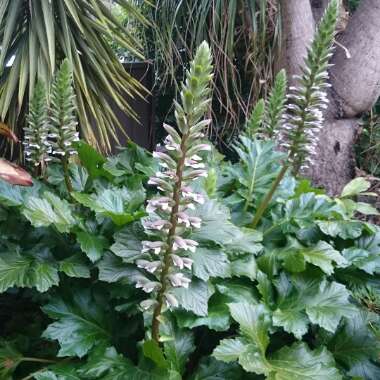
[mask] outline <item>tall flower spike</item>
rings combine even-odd
[[[194,180],[207,174],[205,166],[202,162],[201,152],[210,150],[210,146],[201,141],[205,127],[209,124],[211,120],[204,120],[204,116],[209,107],[211,100],[209,84],[212,78],[211,54],[207,43],[203,42],[198,49],[187,73],[185,82],[182,86],[181,97],[181,104],[175,101],[175,115],[179,131],[168,125],[163,125],[168,134],[163,148],[153,154],[160,162],[161,170],[149,180],[149,184],[155,185],[161,194],[149,200],[146,208],[149,216],[143,224],[150,241],[143,241],[143,257],[136,263],[139,267],[147,271],[147,276],[152,280],[142,280],[138,283],[139,287],[146,291],[152,292],[154,299],[143,303],[142,308],[153,308],[152,333],[153,340],[159,341],[159,332],[160,316],[166,306],[170,308],[178,306],[178,301],[171,290],[176,287],[188,287],[191,281],[191,274],[192,260],[186,255],[190,252],[195,252],[198,245],[196,241],[191,240],[185,237],[192,229],[199,228],[201,224],[201,219],[188,214],[188,210],[194,208],[196,203],[203,203],[203,196],[192,189],[191,184]]]
[[[287,84],[287,79],[285,70],[280,70],[276,76],[274,83],[273,88],[270,94],[267,104],[267,108],[265,118],[265,133],[267,137],[272,138],[278,129],[282,121],[283,116],[285,109],[286,96]]]
[[[305,61],[305,67],[302,68],[302,75],[298,77],[299,85],[295,87],[290,87],[289,103],[285,117],[285,121],[278,135],[279,144],[289,150],[289,159],[292,165],[294,174],[296,174],[309,163],[312,161],[318,141],[319,132],[323,125],[323,112],[327,107],[328,99],[325,91],[329,84],[327,84],[329,60],[332,54],[332,46],[338,14],[338,0],[332,0],[329,5],[319,26],[316,35],[312,44],[308,51]]]
[[[77,131],[77,120],[75,114],[75,96],[72,84],[72,70],[69,62],[66,58],[62,63],[59,70],[56,75],[52,85],[50,112],[50,117],[51,131],[49,135],[52,146],[52,155],[62,162],[66,186],[68,191],[72,192],[72,185],[69,173],[68,165],[70,156],[77,153],[73,146],[74,142],[79,140],[79,134]]]
[[[48,112],[48,108],[45,85],[40,81],[38,81],[34,89],[29,106],[29,113],[27,119],[27,125],[24,129],[24,133],[25,159],[36,167],[41,166],[41,171],[43,172],[46,162],[52,160],[49,156],[52,150],[51,144],[48,140],[49,131]]]
[[[77,120],[75,114],[75,96],[72,84],[72,70],[69,62],[66,58],[62,63],[59,70],[56,75],[52,85],[51,97],[50,114],[51,131],[49,135],[52,146],[52,154],[57,157],[67,157],[76,153],[76,152],[72,145],[74,142],[79,140],[79,134],[77,131]]]

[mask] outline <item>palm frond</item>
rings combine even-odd
[[[109,149],[112,141],[116,139],[116,130],[121,127],[109,103],[114,103],[127,114],[135,118],[138,117],[126,99],[127,95],[131,98],[143,95],[145,91],[138,81],[133,78],[124,68],[106,40],[112,36],[120,45],[129,50],[131,55],[138,59],[142,58],[142,46],[134,36],[128,33],[101,0],[53,0],[49,1],[5,0],[0,3],[0,43],[2,47],[0,55],[0,113],[2,121],[10,125],[13,130],[22,127],[27,110],[28,98],[33,92],[37,78],[49,84],[56,70],[57,63],[67,57],[73,69],[74,88],[78,99],[78,113],[82,136],[104,150]],[[147,21],[133,4],[126,0],[114,0],[138,21],[146,25]]]

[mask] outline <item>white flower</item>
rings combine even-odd
[[[164,141],[165,147],[168,151],[180,151],[180,144],[175,143],[172,137],[173,136],[168,135],[165,139]]]
[[[199,244],[195,241],[190,239],[184,239],[178,236],[175,236],[174,239],[173,247],[173,251],[177,251],[179,249],[188,250],[192,252],[195,252],[198,245]]]
[[[201,219],[197,217],[192,217],[183,212],[180,212],[176,215],[178,215],[178,223],[181,224],[185,225],[188,229],[189,227],[200,228],[201,226]]]
[[[176,167],[176,163],[168,154],[161,152],[156,152],[158,151],[154,152],[153,153],[153,157],[156,158],[160,160],[159,163],[160,165],[167,168],[172,167],[172,168]]]
[[[183,257],[173,254],[171,254],[171,258],[174,265],[178,267],[182,270],[184,268],[191,270],[193,262],[193,260],[189,258]]]
[[[156,172],[155,175],[158,178],[165,179],[167,178],[175,180],[177,177],[175,171],[169,170],[162,172]]]
[[[161,265],[161,261],[151,261],[153,262],[146,260],[137,260],[137,262],[136,263],[138,268],[141,268],[151,273],[154,273]]]
[[[185,186],[183,187],[182,187],[181,191],[183,198],[192,200],[199,204],[204,204],[205,200],[202,194],[194,192],[191,187]]]
[[[196,169],[203,169],[205,168],[205,164],[200,162],[202,161],[202,159],[201,157],[197,155],[194,155],[189,158],[186,158],[185,161],[185,166],[190,167]]]
[[[170,222],[166,221],[168,220],[158,219],[160,220],[151,221],[147,221],[143,222],[144,228],[148,230],[168,231],[168,230],[171,226]]]
[[[208,175],[208,171],[203,169],[194,169],[196,170],[189,171],[184,178],[188,180],[189,179],[193,179],[203,177],[207,177]]]
[[[148,310],[155,306],[157,303],[157,301],[156,300],[148,299],[146,300],[145,300],[140,303],[140,307],[144,310]]]
[[[159,209],[163,211],[171,211],[172,207],[171,205],[172,203],[172,199],[168,197],[159,197],[161,198],[157,198],[149,200],[148,199],[148,204],[146,208],[147,213],[151,213]]]
[[[185,277],[183,273],[177,273],[175,274],[170,274],[168,277],[169,280],[173,287],[181,287],[188,288],[190,283],[191,283],[191,280],[186,277]]]
[[[151,251],[153,251],[153,253],[158,255],[166,245],[164,242],[158,241],[142,241],[142,245],[143,247],[141,252],[144,253]]]
[[[161,285],[159,282],[153,281],[147,280],[149,279],[141,278],[143,279],[139,279],[136,283],[136,288],[140,288],[147,293],[151,293],[153,290],[158,289],[162,286]]]
[[[173,307],[175,308],[179,306],[178,300],[171,294],[167,293],[165,295],[166,304],[169,308]]]
[[[150,177],[149,181],[148,179],[148,184],[157,186],[158,189],[162,191],[170,191],[171,189],[171,188],[170,184],[165,181],[164,179],[156,177]]]

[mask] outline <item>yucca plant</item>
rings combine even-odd
[[[329,86],[327,70],[333,47],[333,40],[338,17],[339,5],[339,0],[332,0],[327,8],[319,26],[302,68],[302,75],[298,77],[299,85],[290,88],[289,100],[286,113],[284,116],[285,120],[276,131],[277,139],[280,147],[288,152],[288,156],[270,190],[266,195],[257,210],[251,226],[256,227],[273,196],[273,195],[290,166],[295,176],[311,162],[315,153],[315,148],[318,141],[318,134],[323,125],[323,113],[327,106],[328,99],[325,90]]]
[[[200,228],[201,219],[187,212],[194,208],[194,204],[205,202],[203,196],[192,189],[191,184],[197,178],[207,176],[207,172],[199,152],[210,150],[210,145],[202,143],[203,131],[210,121],[203,119],[211,101],[209,85],[212,77],[211,52],[208,45],[204,42],[199,47],[187,75],[181,91],[181,104],[175,102],[175,113],[179,134],[172,126],[164,125],[168,135],[165,141],[165,148],[154,153],[163,169],[151,177],[148,183],[156,186],[162,195],[153,198],[148,201],[149,220],[143,224],[150,240],[143,242],[143,256],[137,262],[137,266],[154,275],[154,280],[144,277],[137,282],[137,287],[141,288],[148,293],[153,292],[153,297],[143,302],[142,307],[148,309],[153,308],[152,337],[155,341],[159,342],[159,328],[162,314],[166,306],[170,308],[179,306],[177,300],[170,290],[174,287],[188,287],[191,280],[186,274],[186,270],[191,270],[192,260],[186,256],[188,251],[194,252],[199,243],[185,237],[187,232],[192,229]]]
[[[0,57],[0,117],[14,130],[23,123],[27,109],[28,99],[33,93],[37,78],[41,79],[44,83],[50,83],[56,69],[57,63],[67,57],[73,69],[74,87],[78,104],[78,113],[83,137],[104,149],[110,148],[111,141],[117,140],[116,129],[121,126],[110,106],[109,101],[113,102],[130,116],[137,116],[124,96],[139,96],[143,90],[141,85],[123,67],[107,42],[111,37],[124,47],[136,58],[142,58],[140,45],[133,35],[129,35],[102,0],[85,1],[81,0],[44,0],[40,1],[18,0],[2,0],[0,4],[0,43],[2,47]],[[114,0],[140,22],[146,23],[145,19],[131,2],[124,0]]]

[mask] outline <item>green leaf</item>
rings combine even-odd
[[[269,190],[280,169],[280,162],[285,157],[283,152],[280,152],[275,149],[275,142],[268,140],[251,139],[246,136],[240,136],[239,141],[234,147],[240,159],[238,163],[227,167],[227,172],[233,182],[234,188],[233,196],[235,197],[238,203],[242,205],[242,209],[246,212]],[[226,202],[229,203],[229,198]]]
[[[104,250],[107,246],[107,240],[102,236],[96,236],[86,232],[81,231],[77,233],[77,239],[80,245],[82,251],[86,253],[91,262],[95,262],[99,260],[103,255]]]
[[[354,311],[354,309],[348,301],[350,294],[344,285],[334,282],[329,283],[325,281],[320,284],[318,292],[312,298],[307,301],[306,312],[311,322],[319,325],[328,331],[335,332],[336,329],[342,317]]]
[[[0,204],[7,206],[22,206],[24,202],[24,196],[22,188],[20,186],[16,186],[12,185],[7,182],[0,180]]]
[[[199,316],[207,316],[208,310],[208,301],[212,294],[212,292],[207,283],[200,280],[193,279],[190,284],[188,289],[182,288],[177,288],[173,289],[173,293],[177,299],[181,307],[186,310],[190,311]]]
[[[295,232],[299,229],[291,225],[294,224],[299,227],[303,228],[313,226],[314,220],[330,217],[332,212],[338,210],[336,204],[330,200],[331,199],[324,195],[317,195],[314,193],[301,194],[300,198],[291,199],[286,202],[284,210],[285,214],[284,222],[287,221],[283,225],[283,229],[285,232],[289,230]]]
[[[361,202],[356,202],[356,211],[362,213],[360,214],[369,215],[380,215],[380,214],[376,208],[371,205],[367,203]]]
[[[277,253],[284,261],[284,265],[287,270],[291,272],[301,272],[306,269],[305,262],[312,264],[322,269],[328,276],[334,272],[334,268],[333,263],[335,263],[339,266],[345,266],[347,262],[344,257],[329,244],[324,241],[319,241],[314,247],[304,247],[295,239],[289,237],[289,244],[282,250]]]
[[[35,287],[40,292],[45,292],[54,285],[58,285],[59,281],[58,272],[56,263],[46,249],[41,249],[41,251],[34,254],[22,254],[17,251],[4,253],[0,255],[0,294],[11,287]]]
[[[125,281],[129,283],[138,281],[136,280],[143,275],[137,270],[135,265],[129,264],[124,263],[120,258],[116,256],[111,253],[106,253],[102,259],[96,264],[99,270],[99,280],[104,281],[110,283],[121,281]]]
[[[285,347],[275,353],[269,361],[270,365],[270,374],[267,380],[339,380],[343,379],[335,365],[335,362],[333,357],[324,347],[313,351],[303,342],[298,342],[289,347]]]
[[[282,326],[287,332],[292,333],[299,339],[308,331],[309,322],[316,324],[333,333],[337,328],[342,317],[355,311],[355,308],[350,304],[348,299],[350,294],[344,286],[335,282],[319,281],[311,279],[306,280],[300,277],[293,277],[291,284],[286,278],[281,278],[277,285],[277,289],[280,295],[276,309],[273,314],[273,324],[277,326]]]
[[[160,347],[156,341],[152,340],[149,340],[144,342],[142,347],[145,358],[146,357],[150,359],[160,368],[168,368],[168,364]]]
[[[173,373],[162,370],[147,370],[136,367],[127,359],[122,355],[117,353],[114,347],[103,348],[105,347],[99,347],[90,354],[88,363],[83,366],[80,370],[81,378],[88,379],[117,380],[181,380],[177,377],[175,377]]]
[[[357,177],[346,185],[343,189],[341,195],[341,197],[350,197],[358,195],[366,191],[370,188],[371,184],[365,178],[361,177]]]
[[[192,332],[183,329],[177,328],[173,322],[166,320],[161,326],[161,336],[165,336],[165,342],[163,343],[165,356],[170,364],[170,368],[181,374],[184,373],[186,365],[189,360],[190,356],[196,348],[194,344],[194,338]]]
[[[319,227],[323,233],[329,236],[335,237],[339,236],[343,239],[354,239],[359,237],[362,233],[364,225],[362,222],[356,221],[349,221],[344,220],[340,221],[317,221],[316,223]]]
[[[192,313],[181,310],[177,310],[175,314],[178,324],[182,328],[187,328],[192,329],[199,326],[207,326],[209,329],[217,331],[225,331],[229,329],[231,322],[230,314],[228,308],[227,303],[233,301],[229,297],[222,295],[218,293],[214,293],[210,299],[208,305],[208,311],[207,316],[200,317]]]
[[[115,242],[110,248],[113,253],[118,256],[122,258],[124,262],[129,263],[134,263],[136,259],[141,258],[141,253],[142,247],[141,240],[131,228],[128,225],[114,235]]]
[[[268,330],[270,326],[270,318],[268,312],[263,305],[253,305],[241,302],[239,303],[234,303],[227,305],[229,306],[232,318],[239,324],[240,330],[243,336],[250,339],[255,345],[260,355],[264,356],[269,343]]]
[[[228,301],[227,303],[239,302],[243,299],[246,303],[257,304],[259,300],[259,296],[253,287],[251,282],[244,279],[232,278],[234,279],[228,279],[221,281],[216,282],[216,288],[223,296],[227,297]]]
[[[215,349],[212,354],[216,359],[227,363],[237,361],[242,354],[246,351],[247,342],[238,337],[234,339],[225,339],[221,340],[219,344]]]
[[[225,278],[231,276],[231,272],[230,263],[226,254],[219,250],[215,249],[203,248],[197,248],[196,253],[190,253],[189,257],[194,261],[192,266],[194,275],[202,280],[207,281],[212,277],[218,277]]]
[[[193,380],[249,380],[250,378],[238,365],[237,363],[223,363],[211,357],[203,359],[195,372],[190,379]]]
[[[107,217],[111,218],[116,225],[121,226],[131,222],[140,218],[146,213],[138,210],[145,198],[145,194],[142,188],[136,189],[120,188],[114,188],[112,189],[103,189],[96,195],[92,195],[81,193],[72,193],[72,196],[80,203],[89,208],[93,211]]]
[[[372,253],[364,249],[352,247],[343,250],[343,255],[347,260],[349,264],[354,266],[372,275],[375,273],[380,273],[380,257],[379,253]]]
[[[249,256],[239,259],[235,260],[231,262],[231,271],[233,276],[242,277],[247,277],[252,280],[252,281],[256,279],[257,273],[257,266],[256,261],[254,256],[250,255]]]
[[[76,254],[67,258],[60,262],[59,270],[67,275],[67,276],[77,278],[90,278],[90,271],[89,267],[84,259],[81,254]]]
[[[110,327],[112,322],[105,310],[96,303],[88,290],[77,290],[70,301],[58,297],[54,297],[49,304],[41,308],[48,316],[56,321],[49,325],[43,334],[43,337],[52,340],[58,340],[60,347],[57,357],[73,356],[84,357],[95,345],[105,345],[109,343],[111,338]]]
[[[77,366],[70,364],[58,364],[53,366],[50,366],[48,370],[42,372],[38,372],[33,376],[37,380],[83,380],[78,374],[77,370]]]
[[[89,177],[89,175],[87,171],[84,167],[76,165],[70,165],[70,176],[71,178],[74,191],[78,192],[82,192],[85,191],[87,182]]]
[[[74,146],[78,153],[79,158],[82,164],[89,174],[92,179],[99,178],[97,177],[103,176],[111,178],[101,166],[106,162],[106,158],[99,153],[96,149],[82,141],[79,141],[74,144]]]
[[[359,375],[359,368],[366,372],[366,366],[371,371],[371,365],[369,360],[377,360],[380,349],[380,342],[371,326],[379,321],[379,318],[364,309],[359,312],[353,313],[344,320],[344,324],[337,332],[327,344],[329,350],[334,356],[336,360],[347,368]]]
[[[76,224],[76,221],[72,214],[70,205],[67,201],[60,198],[49,192],[45,192],[42,198],[32,197],[27,199],[23,213],[26,218],[30,221],[33,226],[38,227],[45,227],[53,225],[62,233],[67,232]]]
[[[240,353],[239,360],[239,364],[243,367],[245,371],[254,373],[259,374],[268,375],[268,364],[266,360],[265,355],[260,352],[255,344],[246,344],[244,352]]]
[[[250,253],[257,254],[261,249],[261,245],[257,243],[262,240],[261,234],[252,230],[241,230],[230,221],[230,214],[227,208],[214,200],[211,200],[197,208],[195,215],[202,219],[202,225],[200,229],[194,232],[191,236],[191,238],[199,242],[213,242],[221,246],[228,248],[228,250],[246,253]]]

